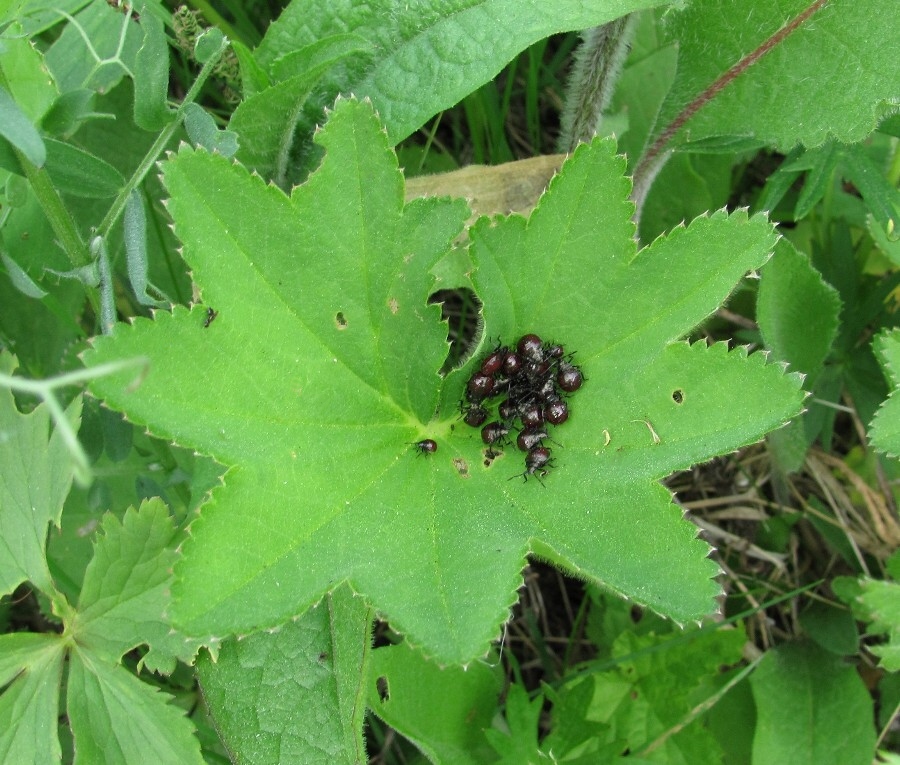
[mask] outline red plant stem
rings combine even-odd
[[[766,40],[756,49],[740,60],[720,76],[683,109],[656,140],[641,161],[641,166],[650,164],[680,129],[695,113],[742,73],[773,49],[826,4],[829,0],[816,0],[805,10]]]

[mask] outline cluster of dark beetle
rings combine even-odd
[[[482,440],[488,447],[488,460],[498,456],[498,450],[511,442],[510,432],[517,429],[516,446],[526,453],[524,479],[533,474],[539,481],[552,465],[551,451],[543,442],[550,441],[549,426],[560,425],[570,417],[565,397],[579,389],[584,381],[581,371],[573,362],[573,354],[566,354],[562,345],[543,342],[536,334],[525,334],[513,348],[500,345],[487,355],[467,382],[465,399],[461,406],[464,422],[473,427],[480,427]],[[494,401],[498,402],[495,419],[489,420]]]

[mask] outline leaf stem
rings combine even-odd
[[[98,227],[98,234],[107,239],[112,228],[120,217],[133,190],[142,182],[181,124],[186,107],[194,102],[213,69],[229,45],[229,38],[223,37],[220,47],[204,64],[194,83],[177,109],[173,120],[163,128],[134,173],[120,192],[113,204]]]
[[[90,369],[83,369],[40,380],[33,380],[0,373],[0,386],[37,396],[44,402],[53,421],[56,429],[66,445],[75,465],[75,481],[82,486],[89,486],[92,480],[92,473],[89,460],[65,412],[54,393],[56,389],[120,371],[133,366],[142,365],[146,368],[148,361],[144,356],[107,363]]]

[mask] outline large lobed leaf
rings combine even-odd
[[[532,551],[681,620],[699,618],[714,608],[716,566],[656,478],[758,439],[800,411],[799,382],[744,351],[675,342],[718,306],[743,274],[765,262],[776,238],[764,218],[716,213],[636,254],[627,185],[612,143],[599,141],[576,151],[529,221],[513,217],[474,229],[475,281],[484,304],[485,334],[511,339],[533,329],[574,349],[588,381],[572,402],[573,418],[554,433],[558,466],[542,485],[508,480],[524,469],[514,449],[486,465],[479,434],[460,423],[456,409],[471,364],[442,380],[437,374],[448,349],[436,307],[428,306],[429,270],[448,248],[468,214],[464,205],[446,200],[418,200],[404,207],[402,180],[386,138],[367,104],[340,100],[318,140],[327,149],[323,165],[289,197],[222,158],[184,148],[164,166],[171,211],[203,299],[217,314],[201,306],[158,314],[97,341],[88,364],[139,353],[152,359],[150,373],[138,390],[128,390],[125,378],[98,380],[93,391],[156,433],[208,453],[231,469],[194,526],[177,569],[175,618],[189,634],[212,637],[276,624],[302,611],[344,579],[441,662],[465,662],[486,649],[513,601],[526,554]],[[438,441],[438,453],[420,458],[411,444],[424,436]]]

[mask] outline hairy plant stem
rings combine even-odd
[[[598,131],[604,112],[611,98],[624,60],[628,52],[630,42],[635,26],[636,14],[629,14],[606,24],[586,30],[583,34],[583,42],[576,52],[572,70],[568,82],[564,108],[561,118],[561,132],[557,147],[558,152],[572,152],[579,143],[591,140]]]
[[[782,42],[813,15],[825,6],[829,0],[815,0],[802,12],[728,69],[684,107],[676,117],[658,136],[640,161],[634,173],[634,189],[632,197],[636,205],[635,221],[639,221],[643,203],[650,186],[672,151],[666,147],[684,125],[705,105],[734,80]]]

